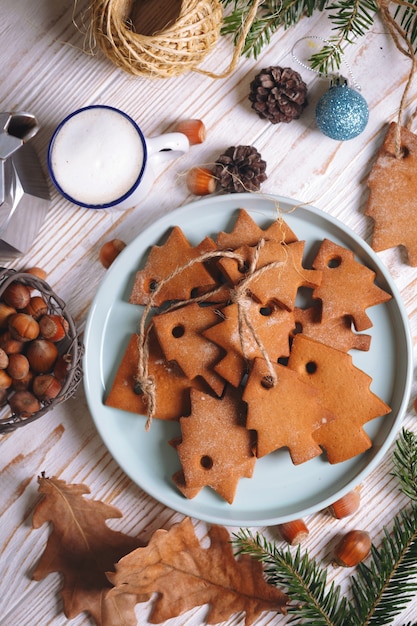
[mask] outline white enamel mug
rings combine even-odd
[[[67,200],[79,206],[95,209],[115,208],[120,209],[131,208],[147,195],[154,181],[154,173],[152,165],[160,161],[175,157],[189,150],[190,145],[187,136],[177,132],[164,134],[150,138],[146,138],[138,125],[129,115],[114,107],[103,105],[92,105],[75,111],[66,117],[55,130],[49,144],[47,160],[49,174],[56,188]]]

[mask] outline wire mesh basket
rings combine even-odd
[[[27,286],[31,289],[32,295],[40,295],[46,303],[48,314],[62,316],[66,322],[65,326],[66,330],[65,337],[55,344],[58,349],[58,358],[64,357],[66,366],[66,374],[59,392],[54,398],[40,401],[40,409],[30,414],[13,412],[7,400],[0,410],[0,434],[9,433],[38,419],[58,405],[73,396],[82,378],[82,367],[83,345],[79,338],[72,318],[67,309],[64,301],[56,295],[47,282],[32,274],[23,272],[19,272],[13,269],[0,268],[0,302],[6,288],[12,283],[17,282]],[[12,385],[8,391],[8,399],[16,392]]]

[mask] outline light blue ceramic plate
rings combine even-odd
[[[387,270],[369,246],[340,222],[312,206],[300,206],[299,202],[280,197],[251,194],[233,194],[202,199],[178,209],[154,223],[127,246],[108,271],[95,297],[88,318],[85,334],[84,380],[89,407],[99,433],[115,460],[131,479],[146,492],[167,506],[188,516],[228,526],[266,526],[305,516],[327,506],[359,484],[380,462],[398,433],[409,400],[412,372],[412,346],[406,313],[397,289]],[[298,466],[293,465],[286,450],[280,450],[258,460],[252,479],[240,479],[234,502],[231,506],[206,487],[192,500],[185,499],[172,484],[171,476],[179,467],[177,454],[167,441],[179,433],[179,424],[154,420],[149,432],[145,432],[145,417],[106,407],[104,401],[131,334],[135,333],[143,308],[127,303],[135,273],[144,263],[150,246],[159,242],[173,225],[180,226],[192,244],[196,245],[207,235],[214,237],[221,230],[231,230],[239,208],[245,208],[263,228],[276,218],[278,205],[288,224],[299,238],[306,241],[305,258],[307,267],[312,253],[324,237],[352,250],[360,261],[376,272],[376,282],[394,296],[388,303],[368,308],[367,312],[373,321],[371,347],[368,352],[351,351],[354,363],[372,377],[371,389],[393,408],[391,414],[368,422],[366,429],[373,442],[371,450],[351,460],[332,466],[320,456]]]

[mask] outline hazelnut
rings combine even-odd
[[[309,534],[309,531],[305,523],[302,519],[299,519],[284,523],[278,525],[277,528],[283,540],[293,546],[298,544],[305,540]]]
[[[1,347],[0,349],[0,369],[7,369],[7,367],[9,363],[9,358],[7,353]]]
[[[371,550],[371,539],[369,534],[367,531],[357,530],[351,530],[344,535],[337,545],[334,551],[334,566],[339,565],[345,567],[353,567],[365,559]]]
[[[2,295],[3,301],[10,306],[16,309],[22,309],[27,306],[30,300],[31,295],[31,291],[30,287],[16,281],[9,284],[5,289]]]
[[[358,487],[343,496],[338,500],[331,505],[330,505],[328,509],[331,515],[337,519],[341,519],[349,516],[356,512],[359,508],[360,504],[360,491]]]
[[[20,353],[23,349],[24,342],[13,338],[9,330],[0,335],[0,347],[9,355],[13,353]]]
[[[23,379],[28,375],[29,371],[29,362],[27,358],[24,354],[18,353],[9,355],[9,363],[7,368],[7,372],[12,379],[18,380]]]
[[[12,412],[23,417],[29,417],[38,411],[41,407],[40,401],[29,391],[25,390],[20,391],[16,391],[9,399],[9,404]]]
[[[10,316],[8,321],[8,325],[12,338],[19,340],[17,341],[27,342],[37,338],[39,334],[39,326],[37,321],[31,316],[21,311]]]
[[[7,389],[11,387],[12,383],[12,379],[10,375],[8,374],[6,370],[0,370],[0,389]]]
[[[203,143],[206,138],[206,129],[204,124],[202,120],[198,119],[186,119],[176,123],[173,129],[173,132],[179,132],[187,136],[189,141],[190,145],[194,145]]]
[[[107,242],[101,247],[99,254],[99,259],[104,268],[108,269],[110,266],[120,253],[126,246],[126,244],[122,240],[118,239],[114,239]]]
[[[42,316],[39,320],[39,327],[40,333],[42,337],[49,340],[53,342],[57,342],[64,338],[67,334],[69,326],[67,320],[63,316],[54,314],[48,314]]]
[[[39,400],[44,401],[48,401],[54,399],[60,392],[62,388],[61,384],[56,377],[52,374],[43,374],[36,376],[33,380],[33,385],[32,390],[34,394]]]
[[[12,314],[16,313],[16,309],[7,304],[7,303],[0,301],[0,328],[4,329],[8,327],[8,319]]]
[[[44,281],[46,280],[47,275],[46,271],[39,267],[34,266],[24,270],[26,274],[27,273],[30,274]]]
[[[42,315],[48,314],[48,306],[46,302],[42,296],[36,295],[32,296],[27,306],[23,310],[24,313],[31,315],[34,319],[38,321]]]
[[[30,368],[35,374],[47,373],[52,370],[58,357],[58,350],[54,342],[40,338],[29,343],[26,353],[27,358],[29,362]]]
[[[216,190],[217,182],[213,173],[209,168],[195,166],[188,171],[186,178],[186,184],[190,192],[196,195],[202,196],[211,194]]]

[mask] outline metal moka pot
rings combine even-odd
[[[21,112],[2,112],[0,116],[0,258],[16,257],[28,251],[37,235],[44,220],[50,204],[50,197],[48,185],[36,153],[32,146],[27,142],[38,133],[39,127],[35,117],[29,113]]]

